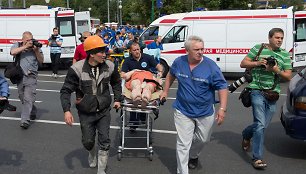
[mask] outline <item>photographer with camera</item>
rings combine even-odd
[[[52,68],[53,74],[52,72],[52,77],[57,78],[58,76],[58,71],[60,59],[61,53],[61,47],[63,40],[63,38],[59,34],[59,30],[56,26],[54,29],[53,27],[53,33],[48,40],[49,43],[48,44],[50,47],[50,55],[52,64]]]
[[[41,49],[41,45],[38,41],[34,40],[31,32],[25,31],[22,36],[22,42],[20,43],[17,42],[12,45],[10,52],[11,55],[15,57],[19,54],[20,56],[20,66],[23,72],[23,79],[19,82],[17,84],[18,91],[19,97],[22,103],[21,119],[21,123],[20,125],[23,129],[27,129],[30,125],[30,119],[32,120],[36,118],[36,108],[34,104],[35,100],[37,84],[38,68],[38,63],[43,63],[44,57]],[[38,43],[40,44],[33,44]]]
[[[258,57],[258,61],[254,60],[262,45],[262,44],[255,45],[250,51],[240,64],[241,68],[246,68],[251,69],[251,74],[253,78],[252,82],[250,82],[248,86],[251,90],[251,99],[253,114],[253,123],[244,129],[242,133],[243,140],[242,141],[242,146],[243,150],[247,151],[251,149],[251,142],[252,144],[252,166],[256,169],[263,169],[267,167],[267,165],[263,160],[264,138],[264,134],[276,110],[276,103],[279,97],[280,89],[279,78],[290,81],[292,72],[291,60],[288,52],[284,49],[280,48],[283,42],[284,36],[284,31],[280,28],[274,28],[269,31],[268,37],[269,43],[262,46],[264,46]]]

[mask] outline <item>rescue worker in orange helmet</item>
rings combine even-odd
[[[64,117],[66,124],[72,126],[74,122],[74,118],[70,109],[71,107],[71,93],[79,90],[75,103],[78,112],[81,128],[83,145],[89,152],[88,162],[90,167],[95,167],[98,163],[98,170],[97,174],[105,174],[105,170],[107,163],[110,146],[109,132],[111,116],[110,113],[112,98],[110,93],[109,84],[112,88],[114,95],[114,101],[113,108],[120,108],[121,92],[122,92],[121,85],[121,79],[119,73],[116,69],[114,63],[106,59],[106,46],[107,46],[99,36],[89,36],[84,43],[84,49],[87,54],[87,58],[77,62],[69,68],[65,81],[60,91],[61,95],[60,97],[62,106],[64,113]],[[96,131],[98,135],[97,149],[95,146]]]

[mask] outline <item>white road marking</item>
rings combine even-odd
[[[51,74],[38,74],[38,76],[47,77],[52,77]],[[58,75],[58,77],[66,77],[66,75]]]
[[[41,80],[37,80],[38,82],[47,83],[54,83],[63,84],[65,82],[59,81],[51,81]]]
[[[53,92],[58,93],[61,91],[59,90],[55,90],[41,89],[36,89],[37,91],[48,92]],[[167,99],[171,100],[175,100],[177,98],[173,97],[168,97]],[[8,88],[13,89],[17,89],[17,87],[15,86],[11,86]],[[239,94],[242,92],[233,92],[233,94]],[[282,96],[287,96],[287,94],[279,94]],[[172,89],[178,89],[176,88],[169,88]],[[111,95],[113,95],[112,93]]]
[[[15,102],[20,102],[20,99],[10,99],[10,98],[7,100]],[[35,103],[42,103],[42,101],[35,101]]]
[[[52,124],[65,125],[66,123],[62,121],[43,120],[32,120],[31,122],[43,123]],[[153,129],[152,131],[155,133],[170,134],[174,134],[174,135],[178,133],[176,131],[164,130]],[[6,120],[19,121],[22,119],[14,117],[10,117],[0,116],[0,120]],[[111,129],[114,129],[118,130],[121,128],[118,126],[110,126]],[[80,123],[75,123],[72,125],[76,126],[80,126]],[[137,130],[142,131],[148,131],[145,129],[139,129],[141,128],[137,129]]]

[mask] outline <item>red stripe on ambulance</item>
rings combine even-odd
[[[306,14],[295,14],[295,17],[299,18],[303,18],[306,17]]]
[[[20,42],[23,40],[19,39],[1,39],[0,37],[0,44],[12,44],[16,42]],[[41,43],[44,44],[48,44],[48,40],[37,40]]]
[[[50,16],[50,14],[0,14],[0,17],[43,17]]]
[[[74,13],[59,13],[57,14],[58,18],[60,15],[61,17],[64,16],[74,16]]]
[[[246,54],[251,50],[248,48],[206,48],[205,47],[203,55],[204,54]],[[179,49],[181,50],[164,51],[163,50],[162,54],[186,54],[186,50],[184,49]]]
[[[195,20],[212,19],[259,19],[264,18],[262,19],[269,18],[287,18],[287,15],[252,15],[250,16],[204,16],[188,17],[184,17],[183,20]]]
[[[160,23],[164,23],[173,24],[176,22],[177,22],[178,19],[163,19],[165,20],[161,20]]]

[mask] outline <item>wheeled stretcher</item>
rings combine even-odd
[[[153,121],[158,118],[160,104],[162,104],[159,99],[160,93],[161,95],[162,90],[159,90],[153,93],[151,99],[149,103],[146,107],[142,107],[139,103],[138,107],[134,105],[131,98],[131,92],[123,84],[123,92],[124,100],[121,105],[122,107],[120,117],[120,131],[119,136],[120,144],[118,147],[118,154],[117,158],[120,162],[124,150],[147,150],[149,159],[151,162],[153,159],[152,134]],[[130,112],[140,113],[144,113],[146,118],[141,121],[136,123],[139,129],[145,132],[145,136],[135,136],[135,134],[131,135],[127,132],[127,128],[136,124],[132,122],[129,122],[129,118]],[[144,147],[127,147],[126,144],[127,141],[137,140],[138,139],[145,139],[146,142]]]

